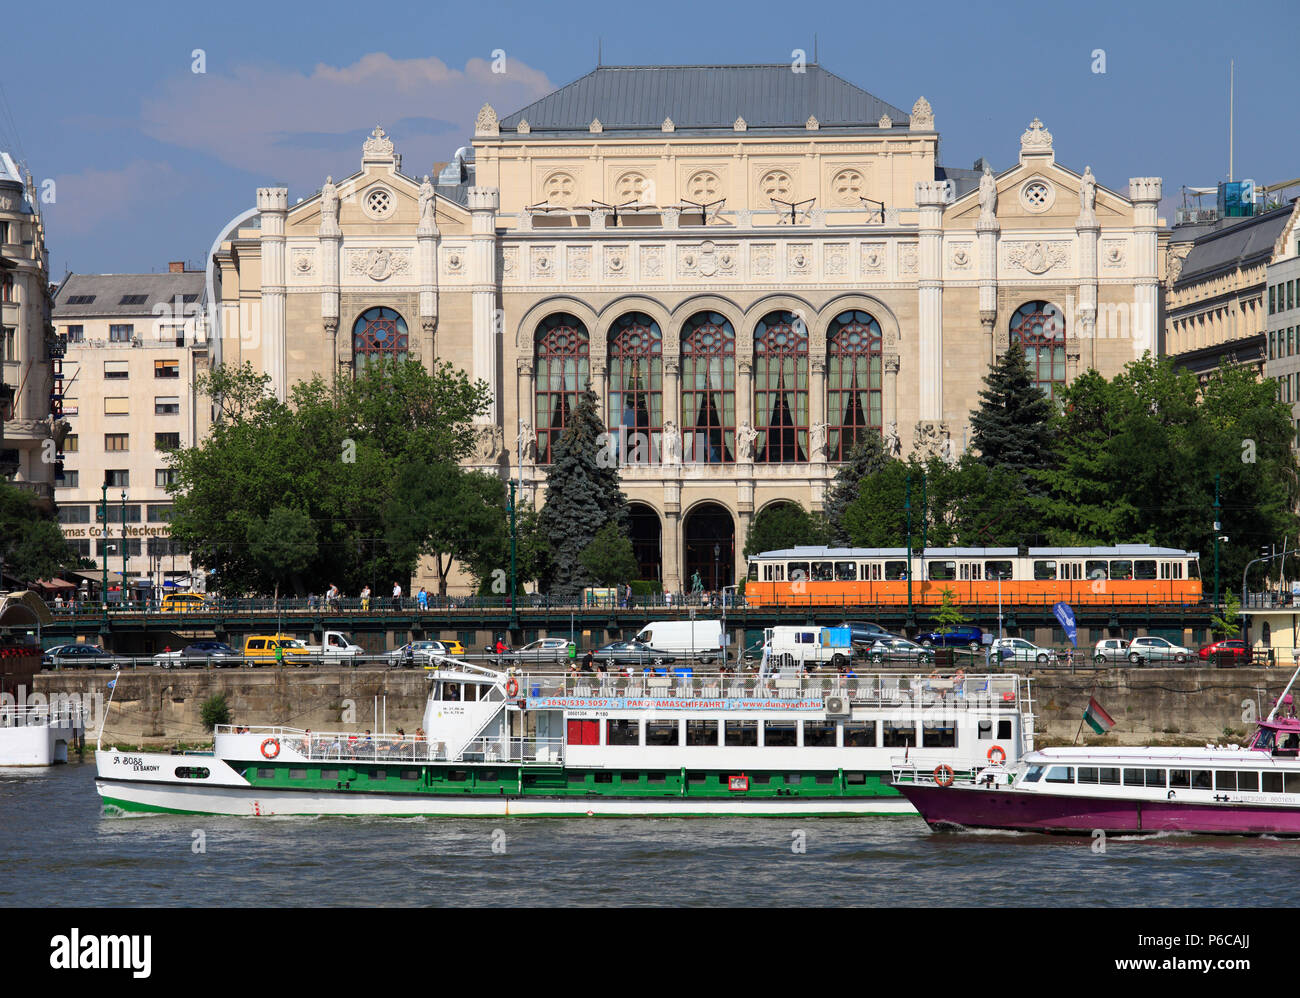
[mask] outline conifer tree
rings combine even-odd
[[[825,496],[823,513],[826,523],[827,540],[830,545],[840,547],[849,546],[849,531],[844,522],[845,511],[857,497],[863,480],[885,468],[893,458],[886,453],[882,437],[875,432],[869,431],[862,434],[848,456],[847,460],[839,469]]]
[[[1033,382],[1021,344],[1014,342],[985,377],[985,388],[980,393],[980,405],[971,415],[972,444],[979,453],[979,460],[991,468],[1004,468],[1016,473],[1030,493],[1039,493],[1042,487],[1032,473],[1050,466],[1053,460],[1051,424],[1053,404],[1044,392]]]
[[[623,532],[629,527],[627,501],[620,488],[616,447],[610,445],[601,420],[596,396],[589,388],[580,396],[562,435],[553,448],[552,461],[547,473],[547,490],[545,503],[539,515],[539,528],[550,544],[551,554],[545,586],[556,597],[575,597],[584,588],[598,583],[580,557],[603,527],[612,522]]]

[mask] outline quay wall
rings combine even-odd
[[[388,731],[401,727],[411,733],[421,722],[427,689],[424,671],[379,669],[262,667],[255,669],[121,671],[104,730],[105,744],[165,746],[211,741],[200,720],[200,707],[208,697],[225,692],[234,724],[281,725],[318,730],[378,730],[383,724],[385,706]],[[1250,717],[1266,713],[1290,677],[1290,669],[1255,667],[1230,669],[1184,668],[1117,668],[1093,671],[1044,670],[1032,673],[1039,745],[1068,744],[1079,734],[1083,711],[1093,694],[1117,723],[1109,736],[1096,736],[1085,726],[1080,740],[1093,744],[1194,744],[1239,740],[1251,729]],[[108,705],[107,672],[40,673],[33,681],[34,691],[46,695],[93,694]],[[96,730],[87,732],[87,744],[94,744]]]

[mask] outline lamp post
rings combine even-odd
[[[126,504],[127,494],[124,489],[121,493],[121,521],[122,553],[122,573],[121,596],[124,604],[127,598],[128,575],[127,566],[127,529]]]
[[[108,588],[107,584],[108,536],[107,505],[107,475],[102,486],[100,513],[100,518],[102,534],[100,538],[102,571],[101,594],[101,602],[106,622],[107,620],[107,598]]]
[[[911,625],[913,618],[912,567],[912,549],[911,545],[912,535],[911,504],[910,500],[911,478],[910,473],[906,479],[905,505],[907,534],[907,595],[908,605],[907,624]]]
[[[720,572],[720,543],[715,542],[713,549],[715,565],[714,582],[716,588],[720,587],[721,583]]]
[[[1219,534],[1221,527],[1219,516],[1220,504],[1219,492],[1220,476],[1216,475],[1215,485],[1216,489],[1214,507],[1215,567],[1215,592],[1214,603],[1216,610],[1219,605],[1220,582],[1219,569]]]

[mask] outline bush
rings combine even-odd
[[[224,693],[219,693],[207,699],[202,705],[200,711],[200,718],[207,731],[212,731],[218,725],[227,725],[231,723],[230,708]]]
[[[628,584],[631,586],[634,597],[642,597],[659,595],[663,592],[662,582],[658,580],[633,580]]]

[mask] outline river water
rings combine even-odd
[[[1099,852],[1091,840],[1005,833],[934,834],[918,818],[736,819],[522,819],[197,818],[190,816],[104,817],[93,785],[94,765],[76,763],[44,770],[0,770],[0,906],[416,906],[516,905],[877,906],[1290,906],[1295,888],[1280,874],[1300,860],[1300,842],[1177,836],[1142,839],[1111,836]]]

